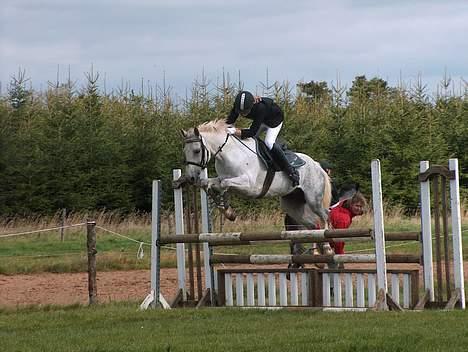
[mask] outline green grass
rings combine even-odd
[[[379,351],[465,351],[468,344],[468,311],[445,312],[441,311],[429,311],[414,313],[328,313],[313,311],[276,311],[221,309],[183,309],[168,311],[158,310],[138,311],[135,304],[115,304],[95,307],[78,307],[38,309],[32,308],[13,311],[3,311],[0,315],[0,338],[2,351],[210,351]]]
[[[10,275],[24,273],[53,272],[81,272],[87,269],[86,240],[84,229],[66,232],[65,240],[61,242],[57,233],[1,239],[0,254],[0,274],[6,274]],[[97,271],[116,270],[150,269],[150,246],[144,244],[143,248],[145,254],[143,258],[136,258],[139,244],[120,237],[98,230],[97,235]],[[217,253],[258,254],[283,254],[288,253],[289,247],[287,243],[275,244],[270,243],[251,246],[237,246],[215,247],[213,251]],[[420,245],[416,242],[387,242],[387,253],[419,253]],[[121,230],[117,232],[136,240],[150,243],[150,229],[145,230]],[[351,242],[346,245],[346,252],[372,252],[373,244],[368,241],[364,242]],[[165,248],[162,252],[161,267],[176,267],[175,249]],[[419,227],[413,222],[408,221],[386,227],[386,231],[416,231]],[[463,224],[464,259],[468,261],[468,226]],[[230,224],[226,231],[231,231],[234,224]],[[366,227],[366,224],[359,224],[358,227]],[[276,224],[276,230],[280,229],[280,225]]]

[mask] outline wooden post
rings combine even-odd
[[[450,268],[449,245],[448,222],[447,195],[447,186],[446,188],[447,179],[445,176],[441,176],[441,196],[442,216],[444,252],[445,276],[446,293],[447,301],[449,300],[451,295],[450,276]]]
[[[439,185],[440,175],[433,175],[432,180],[432,189],[434,201],[434,223],[435,245],[436,269],[437,283],[436,300],[440,305],[443,301],[442,292],[443,292],[442,269],[441,244],[440,221],[440,208],[439,189]]]
[[[464,278],[463,257],[462,237],[461,226],[460,194],[459,191],[459,180],[458,159],[449,159],[449,169],[454,172],[454,177],[450,181],[450,190],[451,212],[452,222],[453,244],[453,257],[454,273],[455,289],[459,289],[460,299],[460,308],[464,310],[466,305],[465,298]]]
[[[434,283],[433,268],[432,241],[431,216],[430,189],[429,179],[424,181],[420,181],[421,213],[422,241],[423,247],[424,289],[429,291],[429,301],[433,302],[435,299]],[[426,172],[429,168],[429,161],[420,161],[420,174]]]
[[[194,272],[193,251],[193,247],[192,243],[188,243],[187,246],[188,271],[189,275],[189,294],[190,300],[195,300],[195,293]],[[189,187],[185,187],[186,204],[185,213],[185,221],[188,233],[192,233],[192,221],[191,212],[192,208],[191,199],[191,193]]]
[[[195,243],[195,261],[196,269],[197,287],[198,301],[202,300],[203,294],[202,272],[201,269],[201,248],[200,243]],[[193,226],[196,233],[199,233],[199,215],[198,206],[197,195],[196,191],[194,187],[192,187],[192,191],[193,213]]]
[[[96,245],[96,229],[95,231],[96,222],[88,220],[87,223],[87,242],[88,264],[88,281],[89,303],[91,305],[97,303],[97,292],[96,269],[96,252],[97,254]]]
[[[203,257],[205,277],[205,288],[210,290],[210,297],[211,305],[214,306],[214,274],[213,269],[210,262],[210,252],[211,252],[209,244],[205,242],[203,245]],[[202,231],[205,233],[211,232],[211,224],[210,213],[207,194],[204,189],[200,189],[200,198],[201,210],[202,220],[201,218]],[[208,178],[208,174],[206,169],[204,169],[201,174],[201,178],[204,179]]]
[[[151,229],[152,233],[151,252],[151,291],[153,294],[153,301],[151,304],[152,308],[158,307],[162,304],[160,301],[160,252],[159,237],[161,230],[161,218],[160,213],[161,209],[161,182],[158,180],[153,180],[152,187],[152,214]]]
[[[387,277],[386,264],[385,243],[384,220],[382,195],[380,160],[376,159],[371,162],[372,178],[372,190],[374,218],[375,253],[376,261],[377,286],[378,292],[383,300],[379,303],[378,310],[387,310],[388,308],[386,299],[387,289]]]
[[[182,296],[182,301],[186,302],[187,298],[186,283],[185,260],[185,247],[184,243],[178,243],[176,248],[177,258],[178,286],[178,287],[181,292]],[[184,235],[184,226],[183,203],[183,199],[182,188],[174,189],[175,220],[175,229],[176,235]],[[181,169],[174,169],[173,172],[173,180],[176,181],[181,177],[182,173]]]

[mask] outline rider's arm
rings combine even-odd
[[[230,125],[234,124],[237,119],[239,114],[236,111],[234,107],[233,107],[226,120],[226,123]]]
[[[255,104],[254,106],[255,110],[250,113],[254,115],[253,117],[253,121],[250,127],[250,128],[241,130],[241,137],[242,139],[251,137],[255,136],[260,127],[264,120],[267,112],[266,107],[262,104]]]

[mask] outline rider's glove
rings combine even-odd
[[[227,129],[226,129],[228,134],[233,135],[236,133],[236,128],[234,127],[227,127]]]

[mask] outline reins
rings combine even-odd
[[[244,146],[254,154],[258,156],[258,153],[254,150],[253,150],[240,139],[239,137],[235,136],[233,137],[237,140]]]
[[[213,156],[213,158],[217,158],[215,157],[220,153],[221,153],[222,150],[227,143],[229,138],[230,134],[227,133],[226,136],[226,138],[223,144],[221,145]]]

